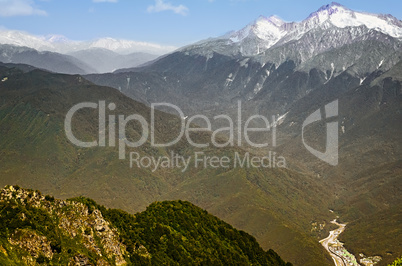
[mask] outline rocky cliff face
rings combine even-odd
[[[35,265],[38,263],[49,261],[63,263],[68,257],[68,265],[86,265],[96,263],[96,265],[126,265],[127,263],[125,258],[127,254],[126,247],[120,242],[119,234],[102,215],[99,210],[89,211],[87,206],[79,202],[71,201],[57,200],[49,196],[44,196],[38,192],[11,186],[8,186],[0,191],[0,203],[11,205],[15,210],[18,209],[17,215],[21,223],[28,226],[22,226],[14,230],[10,230],[10,236],[8,239],[8,243],[15,247],[22,256],[22,261],[29,265]],[[57,241],[52,233],[61,236],[61,240]],[[64,245],[69,246],[65,253],[63,250]],[[73,251],[74,247],[85,252]],[[35,211],[42,215],[34,215]],[[31,221],[36,218],[40,221]],[[49,230],[53,230],[46,236]]]

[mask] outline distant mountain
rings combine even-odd
[[[6,63],[21,64],[25,64],[50,71],[59,73],[72,74],[85,74],[97,72],[92,67],[72,56],[66,55],[50,52],[40,52],[31,48],[8,45],[0,45],[0,62]]]
[[[237,230],[231,226],[188,202],[178,201],[157,202],[149,206],[146,211],[133,215],[120,210],[106,208],[89,199],[81,197],[67,200],[58,200],[51,196],[44,196],[40,192],[7,185],[0,193],[1,220],[0,241],[1,245],[0,260],[1,265],[38,265],[42,264],[71,265],[156,265],[167,264],[172,265],[217,264],[222,265],[239,264],[291,266],[290,262],[286,264],[272,249],[266,252],[261,248],[253,237],[242,231]]]
[[[71,74],[79,74],[102,73],[112,72],[118,69],[139,66],[157,58],[157,56],[155,55],[144,53],[134,53],[126,55],[119,54],[106,49],[97,48],[93,48],[86,50],[82,50],[65,55],[57,53],[45,51],[38,51],[30,48],[10,45],[0,45],[0,62],[16,64],[24,64],[33,66],[42,69],[58,73]]]
[[[153,60],[159,56],[175,49],[175,47],[166,47],[151,43],[139,42],[109,38],[104,38],[91,41],[73,41],[69,40],[63,36],[56,35],[46,36],[35,36],[20,31],[0,30],[0,47],[2,54],[0,57],[0,62],[9,63],[20,63],[27,64],[54,72],[70,74],[78,74],[101,73],[113,72],[118,69],[136,67]]]
[[[13,30],[0,30],[0,44],[5,44],[17,46],[26,47],[40,51],[52,51],[56,52],[55,48],[52,44],[52,37],[49,41],[44,37],[40,37],[29,34],[24,32]]]
[[[113,51],[117,53],[124,54],[139,53],[137,52],[146,53],[160,55],[170,52],[176,49],[178,47],[170,46],[164,46],[157,44],[142,42],[133,41],[127,40],[122,40],[111,38],[102,38],[96,40],[87,42],[83,42],[82,47],[85,47],[85,49],[96,48],[100,48],[107,49]]]
[[[93,48],[97,48],[106,49],[120,54],[145,53],[160,55],[170,52],[176,49],[176,47],[170,46],[166,46],[150,43],[126,40],[122,40],[111,38],[102,38],[90,41],[72,41],[63,36],[58,35],[40,36],[33,35],[28,33],[14,30],[0,30],[0,44],[6,44],[27,47],[40,51],[50,51],[65,54]]]
[[[92,49],[82,50],[74,52],[68,54],[84,62],[88,65],[95,69],[97,73],[103,73],[112,72],[118,69],[132,67],[136,67],[141,65],[152,60],[156,59],[158,56],[152,54],[142,53],[134,53],[123,55],[113,52],[110,50],[102,48],[90,48]]]

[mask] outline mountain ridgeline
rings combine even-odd
[[[25,64],[33,66],[37,68],[57,73],[74,74],[104,73],[111,72],[117,69],[129,67],[139,66],[158,57],[148,53],[143,53],[137,52],[126,55],[119,54],[106,49],[94,48],[76,51],[66,54],[62,54],[54,52],[44,51],[39,51],[28,47],[24,47],[7,44],[0,44],[0,62],[6,63]]]
[[[65,200],[58,200],[51,196],[43,195],[38,191],[23,189],[17,186],[6,186],[0,193],[0,228],[0,264],[5,265],[157,265],[165,264],[172,265],[268,265],[289,266],[272,250],[264,251],[253,237],[244,232],[236,229],[189,202],[181,201],[168,201],[152,203],[145,211],[133,215],[118,209],[109,209],[99,205],[93,200],[82,197]]]

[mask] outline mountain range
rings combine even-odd
[[[232,32],[215,39],[203,41],[194,45],[190,45],[183,50],[195,51],[202,50],[204,46],[208,47],[209,55],[213,51],[228,55],[235,55],[239,53],[244,56],[251,56],[263,53],[269,48],[281,46],[285,44],[297,41],[299,44],[307,33],[313,34],[318,31],[326,31],[330,30],[333,38],[325,43],[316,43],[314,49],[310,49],[313,54],[317,54],[329,49],[344,45],[351,41],[358,36],[362,37],[366,31],[374,30],[397,39],[402,39],[402,22],[391,15],[380,15],[353,11],[337,3],[333,3],[323,6],[315,12],[311,13],[306,19],[300,22],[286,22],[276,16],[266,17],[262,16],[252,23],[240,30]],[[349,34],[348,39],[341,35],[342,30],[346,30]],[[315,45],[311,41],[310,45]]]
[[[253,235],[264,249],[273,249],[285,260],[297,265],[331,265],[332,260],[318,241],[334,229],[330,221],[336,218],[348,224],[340,239],[355,257],[380,255],[382,260],[376,265],[386,265],[402,255],[401,237],[402,161],[402,111],[402,22],[391,15],[380,15],[353,11],[337,3],[322,6],[301,22],[286,22],[275,16],[259,18],[242,29],[186,46],[159,57],[141,54],[122,55],[115,52],[121,48],[105,45],[60,53],[49,46],[19,47],[19,36],[9,45],[1,45],[0,86],[0,177],[0,185],[16,184],[37,189],[64,199],[83,195],[94,199],[104,205],[134,213],[142,211],[152,202],[167,200],[185,200],[197,205],[236,227]],[[185,115],[181,118],[162,109],[156,112],[156,140],[166,142],[176,136],[183,118],[201,114],[213,120],[216,116],[224,114],[233,118],[238,115],[239,101],[242,107],[240,122],[245,123],[247,118],[256,115],[275,119],[269,122],[276,126],[276,145],[261,149],[249,145],[201,149],[193,147],[183,138],[171,148],[154,148],[149,140],[135,151],[145,156],[168,155],[172,152],[186,157],[199,151],[216,156],[251,153],[258,156],[267,155],[267,148],[286,159],[287,168],[261,169],[257,168],[199,169],[192,167],[184,173],[177,169],[164,169],[154,172],[149,169],[129,168],[126,161],[117,160],[118,147],[78,148],[69,142],[64,132],[63,121],[69,109],[79,102],[98,102],[106,99],[118,106],[111,114],[140,114],[150,123],[151,103],[166,102],[178,106]],[[322,153],[326,151],[327,122],[337,122],[338,150],[337,166],[329,165],[309,152],[306,145]],[[98,131],[98,113],[94,111],[78,113],[74,122],[75,134],[88,141]],[[325,114],[324,106],[338,102],[338,111],[335,117],[305,126],[305,119],[317,111]],[[141,136],[141,126],[134,122],[126,136],[134,140]],[[210,143],[212,132],[192,134],[197,143]],[[259,143],[271,140],[272,134],[255,134],[250,139]],[[251,124],[256,127],[266,127],[265,121],[254,120]],[[225,126],[224,122],[216,121],[211,130]],[[223,134],[220,140],[225,141],[229,136]],[[32,45],[20,37],[25,46]]]
[[[43,37],[44,36],[35,36],[24,32],[11,30],[0,30],[0,61],[4,63],[19,63],[26,64],[58,73],[75,74],[103,73],[112,72],[118,69],[123,68],[138,66],[157,58],[160,55],[175,49],[175,47],[161,46],[156,44],[123,40],[119,40],[111,38],[105,38],[92,41],[72,41],[62,36],[55,35]]]
[[[0,30],[0,44],[8,44],[18,46],[28,47],[40,51],[48,51],[66,54],[68,53],[95,48],[106,49],[121,54],[128,54],[136,52],[141,52],[161,55],[177,48],[173,46],[164,46],[157,44],[110,38],[111,37],[97,39],[90,41],[76,41],[70,40],[63,36],[59,35],[37,36],[25,32],[13,30]]]
[[[119,54],[109,50],[100,48],[94,48],[72,52],[68,54],[63,54],[47,51],[38,51],[32,48],[17,46],[6,44],[0,44],[0,62],[6,63],[25,64],[31,65],[35,67],[57,73],[74,74],[107,73],[117,69],[129,66],[138,66],[157,58],[159,56],[145,53],[133,53],[126,55]]]

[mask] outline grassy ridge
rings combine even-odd
[[[237,263],[241,264],[266,265],[292,265],[289,263],[285,263],[273,250],[265,251],[260,247],[255,238],[242,231],[238,231],[230,225],[209,214],[205,211],[186,201],[168,201],[152,203],[145,211],[132,215],[118,209],[109,209],[98,205],[90,199],[79,197],[70,200],[81,202],[87,205],[89,209],[100,209],[104,217],[110,221],[119,230],[122,242],[132,251],[142,243],[152,256],[150,263],[158,265],[167,263],[171,265],[231,265]],[[134,254],[132,262],[138,259]]]
[[[179,201],[154,202],[143,212],[133,215],[118,209],[108,209],[87,198],[80,197],[64,201],[57,200],[50,196],[43,196],[39,191],[27,190],[16,187],[7,187],[1,191],[0,204],[0,265],[36,265],[44,263],[48,265],[66,265],[78,258],[92,265],[103,263],[111,265],[242,265],[292,265],[284,262],[273,250],[264,251],[253,237],[244,232],[236,229],[189,202]],[[117,259],[118,254],[109,251],[121,249],[121,258]],[[77,218],[80,222],[78,227],[74,228]],[[115,242],[111,242],[111,236],[116,235]]]

